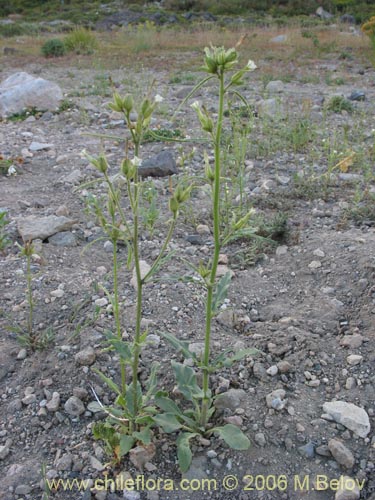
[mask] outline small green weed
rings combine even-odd
[[[336,113],[340,113],[343,111],[345,111],[350,113],[354,110],[353,106],[349,100],[342,96],[336,95],[338,96],[333,96],[329,101],[327,105],[327,110],[332,111]]]
[[[143,141],[144,143],[149,142],[155,142],[173,140],[183,139],[185,136],[183,132],[179,129],[171,129],[159,128],[157,129],[150,129],[144,134]]]
[[[64,40],[65,47],[67,51],[72,52],[76,54],[87,55],[93,54],[98,47],[99,46],[97,38],[94,33],[90,30],[82,27],[80,27],[73,30]]]
[[[66,53],[66,47],[63,41],[60,39],[54,38],[56,39],[51,39],[44,43],[41,48],[41,51],[44,57],[60,57],[65,55]]]
[[[10,223],[7,212],[4,210],[0,210],[0,254],[4,252],[6,248],[10,245],[10,240],[7,235],[6,232],[6,226]]]

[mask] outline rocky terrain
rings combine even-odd
[[[341,58],[315,60],[309,68],[295,69],[294,78],[267,82],[254,72],[242,90],[254,113],[242,117],[245,128],[251,121],[243,163],[244,194],[266,221],[283,219],[267,246],[262,240],[238,241],[224,248],[221,264],[234,272],[228,297],[214,324],[213,349],[255,347],[261,351],[213,377],[213,389],[224,394],[216,418],[240,425],[253,443],[247,452],[232,452],[218,439],[195,441],[193,463],[185,479],[217,479],[211,490],[167,491],[163,490],[101,491],[93,483],[107,471],[109,478],[138,478],[180,480],[173,437],[155,431],[156,450],[126,459],[119,468],[111,469],[103,445],[91,436],[92,423],[106,417],[97,407],[91,386],[106,405],[114,398],[92,370],[97,369],[117,378],[118,358],[105,350],[105,329],[113,326],[111,310],[101,286],[112,288],[111,247],[94,217],[86,211],[89,195],[102,196],[106,191],[96,172],[81,153],[84,148],[91,156],[105,150],[114,175],[123,154],[123,142],[101,139],[93,134],[125,135],[122,118],[107,108],[113,85],[119,93],[143,93],[155,77],[155,90],[164,100],[152,126],[161,130],[179,130],[184,137],[199,137],[197,118],[187,104],[171,123],[172,113],[192,87],[191,81],[172,81],[165,64],[130,74],[126,68],[101,73],[80,67],[67,68],[41,60],[18,66],[16,57],[1,69],[2,80],[20,70],[59,84],[66,99],[59,112],[30,113],[19,120],[4,119],[0,124],[0,154],[7,162],[0,178],[0,206],[11,222],[5,229],[10,242],[0,257],[1,302],[0,373],[1,400],[0,413],[0,499],[41,499],[47,479],[87,479],[83,491],[52,490],[46,498],[66,500],[167,499],[239,499],[342,500],[375,498],[374,375],[375,302],[374,153],[375,71],[367,61]],[[164,330],[189,341],[198,352],[203,339],[204,293],[198,286],[166,278],[188,273],[182,258],[197,264],[209,254],[212,238],[209,227],[209,197],[204,186],[193,191],[191,202],[182,214],[171,245],[180,256],[161,270],[161,280],[147,286],[143,315],[153,341],[142,353],[142,371],[146,373],[152,360],[161,362],[160,385],[172,389],[174,384],[169,360],[181,358],[159,335]],[[203,170],[203,144],[149,142],[142,148],[142,157],[154,159],[162,152],[160,169],[178,170],[172,177],[191,176],[199,180]],[[34,329],[48,333],[45,349],[34,352],[22,347],[17,338],[27,320],[26,263],[15,243],[23,238],[34,240],[35,254],[31,265],[34,300]],[[141,242],[142,260],[151,260],[163,237],[170,178],[157,176],[152,180],[161,214],[152,231],[143,230]],[[135,298],[130,272],[122,277],[121,300],[125,307],[124,334],[131,335]],[[338,93],[351,103],[352,112],[327,110],[327,103]],[[217,108],[213,86],[199,91],[198,97],[211,112]],[[346,168],[334,167],[342,158],[348,158],[348,149],[356,151],[357,159]],[[328,482],[343,476],[356,480],[359,487],[343,479],[344,489]],[[295,125],[301,116],[307,127],[302,141]],[[325,75],[344,80],[337,87]],[[119,258],[126,258],[125,248],[120,248]],[[260,69],[270,62],[257,60]],[[232,130],[228,117],[224,129]]]

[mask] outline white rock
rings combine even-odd
[[[335,500],[358,500],[360,497],[360,491],[358,485],[358,480],[352,478],[348,476],[340,476],[339,481],[339,487],[335,495]]]
[[[334,421],[345,426],[345,427],[354,432],[360,437],[365,438],[369,433],[371,428],[370,426],[369,417],[365,410],[351,403],[343,401],[334,401],[330,402],[323,403],[323,411],[332,417]]]
[[[317,269],[321,267],[321,263],[322,262],[318,261],[315,260],[311,262],[308,267],[313,270]]]
[[[19,219],[17,222],[17,228],[20,235],[24,241],[31,241],[37,239],[44,240],[56,233],[70,229],[76,221],[67,218],[63,216],[60,217],[53,215],[45,217],[39,217],[31,216]]]
[[[267,92],[272,93],[279,93],[283,91],[284,89],[284,83],[280,80],[276,80],[274,81],[270,81],[267,85],[265,89]]]
[[[317,256],[318,257],[324,257],[325,255],[324,251],[323,251],[320,249],[316,249],[315,251],[314,249],[313,255]]]
[[[10,452],[9,448],[7,446],[1,445],[0,448],[0,460],[2,460],[6,458],[6,457]]]
[[[278,372],[278,367],[275,365],[274,365],[270,367],[266,370],[268,375],[273,376],[275,376]]]
[[[54,147],[54,145],[49,143],[42,143],[33,141],[30,145],[29,148],[30,151],[35,152],[44,150],[48,150]]]
[[[144,278],[150,270],[151,268],[147,262],[143,260],[142,260],[139,262],[140,266],[140,272],[141,278]],[[133,274],[131,280],[131,285],[135,288],[133,289],[137,289],[137,283],[136,270],[134,267]]]
[[[23,112],[25,109],[34,108],[41,110],[57,110],[60,102],[63,98],[63,94],[60,88],[57,84],[39,77],[35,77],[25,72],[19,72],[10,76],[0,84],[0,116],[4,117]]]
[[[98,307],[103,307],[107,305],[108,303],[108,299],[105,297],[101,297],[103,298],[99,298],[95,300],[95,305],[100,306]]]
[[[57,392],[53,392],[51,400],[47,402],[46,407],[50,412],[56,412],[58,409],[60,405],[60,394]]]
[[[59,288],[55,290],[50,292],[50,295],[53,297],[59,298],[63,297],[64,293],[64,290]]]
[[[363,359],[363,356],[359,355],[352,354],[352,355],[347,356],[346,360],[349,365],[353,366],[357,365],[361,363]]]

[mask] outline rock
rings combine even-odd
[[[50,215],[52,216],[40,217],[31,216],[21,219],[19,219],[17,223],[17,228],[20,235],[25,242],[37,239],[44,240],[53,235],[59,232],[69,230],[77,221],[61,216]]]
[[[262,117],[266,117],[273,120],[282,119],[285,117],[285,110],[282,104],[278,100],[274,98],[269,98],[271,99],[266,99],[259,101],[257,106],[258,114]]]
[[[69,415],[74,417],[79,416],[85,412],[85,408],[83,402],[78,398],[74,396],[73,396],[68,399],[64,405],[65,410]]]
[[[70,471],[72,467],[73,462],[73,458],[72,454],[66,453],[65,455],[64,453],[56,463],[56,470],[59,471]]]
[[[283,92],[284,88],[284,83],[280,80],[276,80],[274,81],[270,81],[266,86],[265,90],[269,93],[279,93]]]
[[[114,247],[113,243],[111,241],[107,240],[106,242],[105,240],[104,246],[103,244],[104,250],[108,253],[113,253]]]
[[[315,270],[321,267],[321,265],[322,265],[320,261],[315,260],[311,262],[308,266],[310,269]]]
[[[75,356],[75,361],[79,364],[84,366],[88,366],[92,365],[95,361],[96,357],[95,350],[90,346],[89,346],[84,349],[78,352]]]
[[[194,456],[191,463],[190,467],[188,471],[182,474],[182,479],[193,480],[197,480],[206,479],[207,477],[206,471],[207,467],[207,460],[205,456]]]
[[[282,43],[286,42],[288,38],[287,35],[283,34],[272,38],[270,41],[270,42],[275,43]]]
[[[298,450],[299,454],[305,458],[306,458],[310,459],[314,457],[315,453],[315,447],[313,442],[309,441],[308,443],[300,447],[298,447]]]
[[[268,378],[267,375],[267,371],[265,367],[262,363],[258,362],[255,362],[253,366],[253,372],[254,376],[260,380],[265,380]]]
[[[57,392],[53,392],[51,400],[47,402],[46,407],[50,412],[56,412],[58,409],[60,405],[60,394]]]
[[[277,389],[266,395],[266,401],[268,408],[272,408],[277,410],[281,410],[285,407],[287,403],[287,399],[284,399],[286,395],[286,393],[284,389]]]
[[[321,445],[317,447],[316,446],[315,452],[319,455],[327,457],[331,457],[331,453],[327,445]]]
[[[24,348],[20,349],[20,350],[17,355],[17,360],[22,360],[26,359],[27,355],[27,350]]]
[[[79,169],[75,169],[67,175],[60,178],[60,182],[75,185],[79,184],[85,178],[85,174],[80,170]]]
[[[185,240],[189,242],[191,245],[195,245],[200,246],[204,244],[204,240],[202,239],[200,235],[196,234],[190,234],[185,237]]]
[[[49,238],[48,239],[48,243],[49,243],[55,246],[66,247],[72,247],[77,245],[77,241],[75,235],[69,231],[64,231],[55,234]]]
[[[349,355],[346,359],[348,364],[352,366],[355,366],[359,364],[363,361],[363,356],[359,355],[351,354],[353,355]]]
[[[199,224],[198,226],[197,224],[196,230],[199,235],[203,235],[205,234],[209,235],[211,232],[210,227],[204,224]]]
[[[108,299],[106,297],[102,297],[95,300],[95,305],[100,307],[104,307],[108,305]]]
[[[366,98],[365,92],[360,90],[355,90],[349,95],[348,99],[352,101],[364,101]]]
[[[340,476],[339,480],[339,487],[336,492],[334,500],[356,500],[360,499],[360,491],[356,480],[348,476]]]
[[[90,461],[90,466],[94,469],[100,472],[101,471],[105,470],[106,467],[94,456],[90,455],[89,459]]]
[[[176,162],[172,154],[168,151],[163,151],[155,156],[149,159],[144,160],[138,168],[138,174],[142,177],[163,177],[179,173],[178,172]]]
[[[361,347],[363,341],[363,337],[361,335],[357,334],[355,335],[347,335],[342,338],[340,342],[340,345],[352,348],[352,349]]]
[[[193,342],[189,344],[189,351],[193,354],[195,354],[198,359],[201,359],[203,355],[205,347],[205,344],[202,342]]]
[[[123,496],[124,500],[140,500],[141,498],[139,491],[125,490],[123,492]]]
[[[342,442],[336,439],[331,439],[328,443],[328,448],[332,455],[339,464],[349,469],[353,467],[355,463],[355,459],[351,451],[347,448],[346,448]]]
[[[63,98],[63,94],[59,86],[54,83],[39,77],[35,77],[25,72],[19,72],[10,76],[0,83],[0,116],[5,117],[18,113],[22,113],[25,109],[35,108],[39,110],[57,110],[60,102]]]
[[[273,376],[277,375],[278,371],[278,369],[276,365],[272,365],[274,366],[269,367],[266,372],[267,372],[267,374],[273,377]]]
[[[61,298],[63,297],[65,292],[64,291],[62,288],[59,288],[50,292],[51,297],[57,298]]]
[[[333,401],[331,402],[327,402],[323,404],[323,411],[332,417],[335,422],[341,424],[361,437],[364,438],[369,434],[371,428],[370,426],[369,417],[365,410],[351,403],[348,403],[344,401]]]
[[[340,18],[340,21],[343,23],[352,24],[356,24],[356,21],[354,16],[346,13],[347,14],[343,14]]]
[[[324,10],[323,7],[319,7],[316,11],[316,15],[322,19],[324,20],[328,20],[333,18],[333,15],[330,13]]]
[[[231,410],[235,410],[241,406],[241,402],[245,399],[246,395],[245,391],[241,389],[233,389],[233,388],[228,391],[224,393],[217,396],[214,403],[216,408],[221,409],[229,408]]]
[[[34,403],[38,400],[37,399],[35,394],[28,394],[22,399],[22,403],[25,405],[29,405]]]
[[[224,420],[226,423],[234,425],[240,428],[241,428],[243,424],[243,420],[240,416],[236,415],[234,415],[232,416],[226,417]]]
[[[284,360],[279,362],[278,361],[277,365],[279,372],[284,374],[290,372],[292,369],[292,365],[287,361]]]
[[[133,448],[129,451],[129,459],[138,470],[143,470],[144,465],[152,460],[156,453],[156,447],[154,443],[150,443],[149,445],[144,445]]]
[[[0,460],[4,460],[8,455],[10,452],[10,450],[8,446],[4,445],[0,445]]]
[[[288,251],[288,247],[286,245],[282,245],[277,247],[275,252],[276,254],[276,256],[281,256],[286,255]]]
[[[53,144],[47,143],[41,143],[33,141],[30,145],[28,149],[33,152],[35,152],[52,149],[54,146]]]
[[[20,484],[16,486],[15,490],[15,494],[18,495],[23,496],[28,495],[31,493],[32,489],[29,485],[24,484]]]
[[[139,264],[140,266],[140,270],[141,278],[144,278],[147,274],[151,268],[147,262],[143,260],[140,260]],[[135,268],[134,268],[131,280],[130,282],[134,289],[137,289],[137,283],[136,272]]]
[[[348,391],[349,390],[353,389],[356,385],[356,381],[354,377],[348,377],[345,383],[345,387]]]
[[[256,433],[254,437],[255,442],[260,446],[263,447],[266,445],[266,439],[264,434],[262,433]]]

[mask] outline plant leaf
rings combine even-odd
[[[145,396],[145,402],[147,405],[147,402],[156,391],[157,385],[158,385],[157,380],[157,373],[160,367],[160,363],[154,362],[151,367],[150,374],[147,383],[147,388],[148,386],[147,392]]]
[[[98,374],[101,379],[108,385],[108,387],[119,395],[121,395],[121,391],[117,384],[109,378],[107,377],[101,372],[98,369],[94,368],[93,367],[93,371]]]
[[[165,332],[160,332],[160,335],[168,341],[177,351],[181,352],[184,357],[185,358],[197,360],[195,353],[190,352],[188,348],[189,344],[190,343],[186,341],[182,341],[178,339],[173,335]]]
[[[230,448],[237,450],[247,450],[250,446],[250,441],[246,435],[236,426],[232,424],[226,424],[225,426],[212,429],[211,432],[217,432],[223,440],[227,443]]]
[[[212,313],[215,314],[218,312],[219,308],[223,302],[227,295],[227,292],[230,284],[231,278],[231,273],[227,272],[219,281],[216,286],[213,296],[212,307]]]
[[[149,427],[147,427],[138,432],[136,431],[134,431],[132,436],[146,445],[150,444],[151,440],[151,432]]]
[[[237,352],[232,356],[228,357],[224,360],[224,366],[228,367],[229,366],[234,362],[241,360],[245,357],[248,356],[253,356],[258,354],[262,352],[255,348],[246,348],[248,349],[244,349]]]
[[[132,448],[136,441],[136,439],[132,436],[126,435],[126,434],[121,436],[120,441],[120,455],[121,457],[127,454]]]
[[[155,402],[158,406],[159,408],[165,412],[170,413],[174,415],[182,415],[181,411],[175,402],[169,398],[164,396],[161,396],[157,394],[155,397]]]
[[[154,416],[153,419],[155,423],[161,427],[167,433],[171,433],[176,431],[180,429],[182,426],[173,413],[162,413],[164,414],[159,414]]]
[[[192,454],[189,441],[194,437],[198,435],[197,433],[189,433],[185,432],[187,433],[182,433],[178,436],[176,444],[177,446],[177,452],[178,460],[181,472],[185,472],[189,469],[192,459]]]
[[[172,367],[174,371],[179,391],[183,394],[186,399],[192,402],[204,396],[202,389],[198,385],[196,379],[196,374],[194,370],[190,367],[186,365],[172,361]]]

